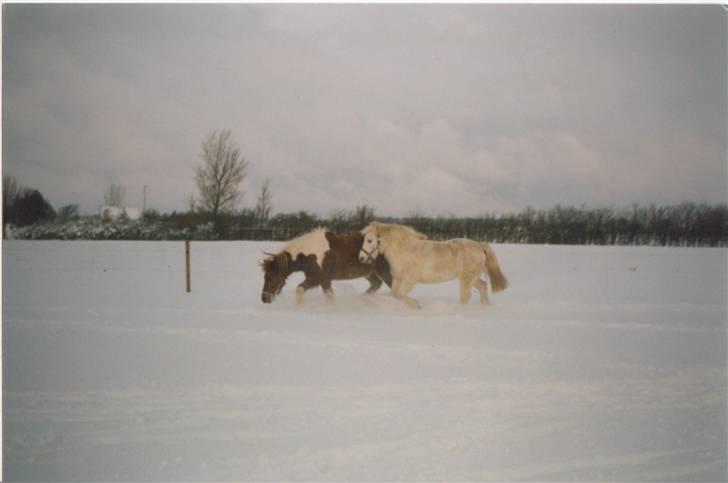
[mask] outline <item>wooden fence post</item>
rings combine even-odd
[[[186,292],[189,293],[191,292],[191,284],[190,261],[190,241],[185,239],[185,262],[186,284]]]

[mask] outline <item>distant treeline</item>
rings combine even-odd
[[[557,206],[550,209],[540,209],[528,208],[514,214],[490,214],[474,217],[431,217],[420,215],[399,218],[377,217],[380,221],[407,224],[436,240],[463,237],[502,243],[559,244],[626,245],[687,246],[728,246],[728,204],[715,205],[683,203],[669,206],[633,206],[627,209],[600,208],[596,209]],[[296,236],[320,225],[325,225],[338,232],[357,231],[370,220],[354,216],[335,216],[328,219],[318,219],[312,215],[302,212],[298,214],[279,215],[270,220],[271,226],[283,231],[286,237]]]
[[[529,208],[514,214],[492,215],[468,218],[434,218],[418,217],[406,218],[401,221],[410,225],[434,239],[443,239],[461,236],[478,239],[486,239],[494,242],[544,244],[636,245],[685,246],[728,246],[728,206],[687,203],[677,205],[640,207],[636,205],[628,209],[613,209],[607,208],[593,209],[557,206],[550,209],[540,210]]]
[[[263,220],[253,209],[244,209],[233,214],[219,214],[213,218],[209,213],[196,212],[163,214],[147,211],[141,220],[103,220],[98,217],[78,217],[49,219],[13,230],[11,236],[15,238],[40,239],[207,240],[288,240],[322,225],[339,233],[356,232],[372,220],[407,224],[436,240],[463,237],[502,243],[624,245],[692,246],[728,246],[728,205],[683,203],[669,206],[633,206],[627,209],[572,207],[557,206],[550,209],[527,209],[511,214],[490,214],[474,217],[431,217],[419,215],[398,218],[375,216],[373,208],[361,206],[351,211],[339,211],[325,219],[304,211],[293,213],[281,213]]]

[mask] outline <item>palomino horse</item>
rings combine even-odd
[[[339,280],[366,277],[370,284],[367,295],[379,289],[383,281],[391,287],[392,279],[388,263],[384,257],[375,257],[372,264],[359,263],[358,254],[363,244],[363,236],[359,234],[348,236],[339,236],[320,228],[290,241],[285,245],[282,251],[276,254],[266,253],[269,257],[260,263],[264,274],[264,283],[261,298],[264,303],[270,303],[281,291],[288,276],[293,272],[302,271],[305,275],[305,280],[296,288],[296,302],[301,303],[306,290],[320,285],[328,301],[333,301],[332,280]]]
[[[488,243],[461,238],[441,242],[428,240],[426,236],[407,226],[372,222],[362,230],[364,241],[359,257],[361,263],[373,263],[379,256],[384,255],[390,265],[393,278],[392,294],[412,307],[420,307],[419,303],[408,295],[417,283],[438,283],[460,278],[460,303],[467,303],[471,296],[473,286],[479,291],[481,303],[489,303],[486,282],[479,276],[485,271],[491,283],[493,292],[504,290],[509,284],[501,271],[493,250]]]

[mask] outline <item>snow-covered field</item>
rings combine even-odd
[[[5,480],[160,481],[201,480],[629,480],[724,481],[726,477],[726,249],[578,247],[493,245],[512,287],[492,296],[493,306],[459,305],[457,283],[416,287],[412,294],[424,305],[420,311],[403,308],[383,291],[372,297],[361,297],[366,281],[334,282],[337,304],[327,305],[320,290],[309,291],[303,306],[295,306],[293,292],[301,277],[292,278],[272,306],[260,303],[262,276],[256,263],[262,249],[274,250],[279,243],[192,243],[192,294],[184,293],[184,245],[180,242],[46,242],[12,241],[3,243],[3,459]]]

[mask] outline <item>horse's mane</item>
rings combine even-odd
[[[276,261],[276,257],[281,254],[277,254],[279,255],[264,253],[266,254],[268,258],[258,262],[259,265],[264,273],[268,272],[272,268],[272,264]]]
[[[381,236],[396,239],[410,239],[412,238],[420,240],[426,240],[428,237],[424,234],[406,225],[382,223],[383,222],[372,222],[361,232],[364,233],[372,229],[376,230],[380,237]]]

